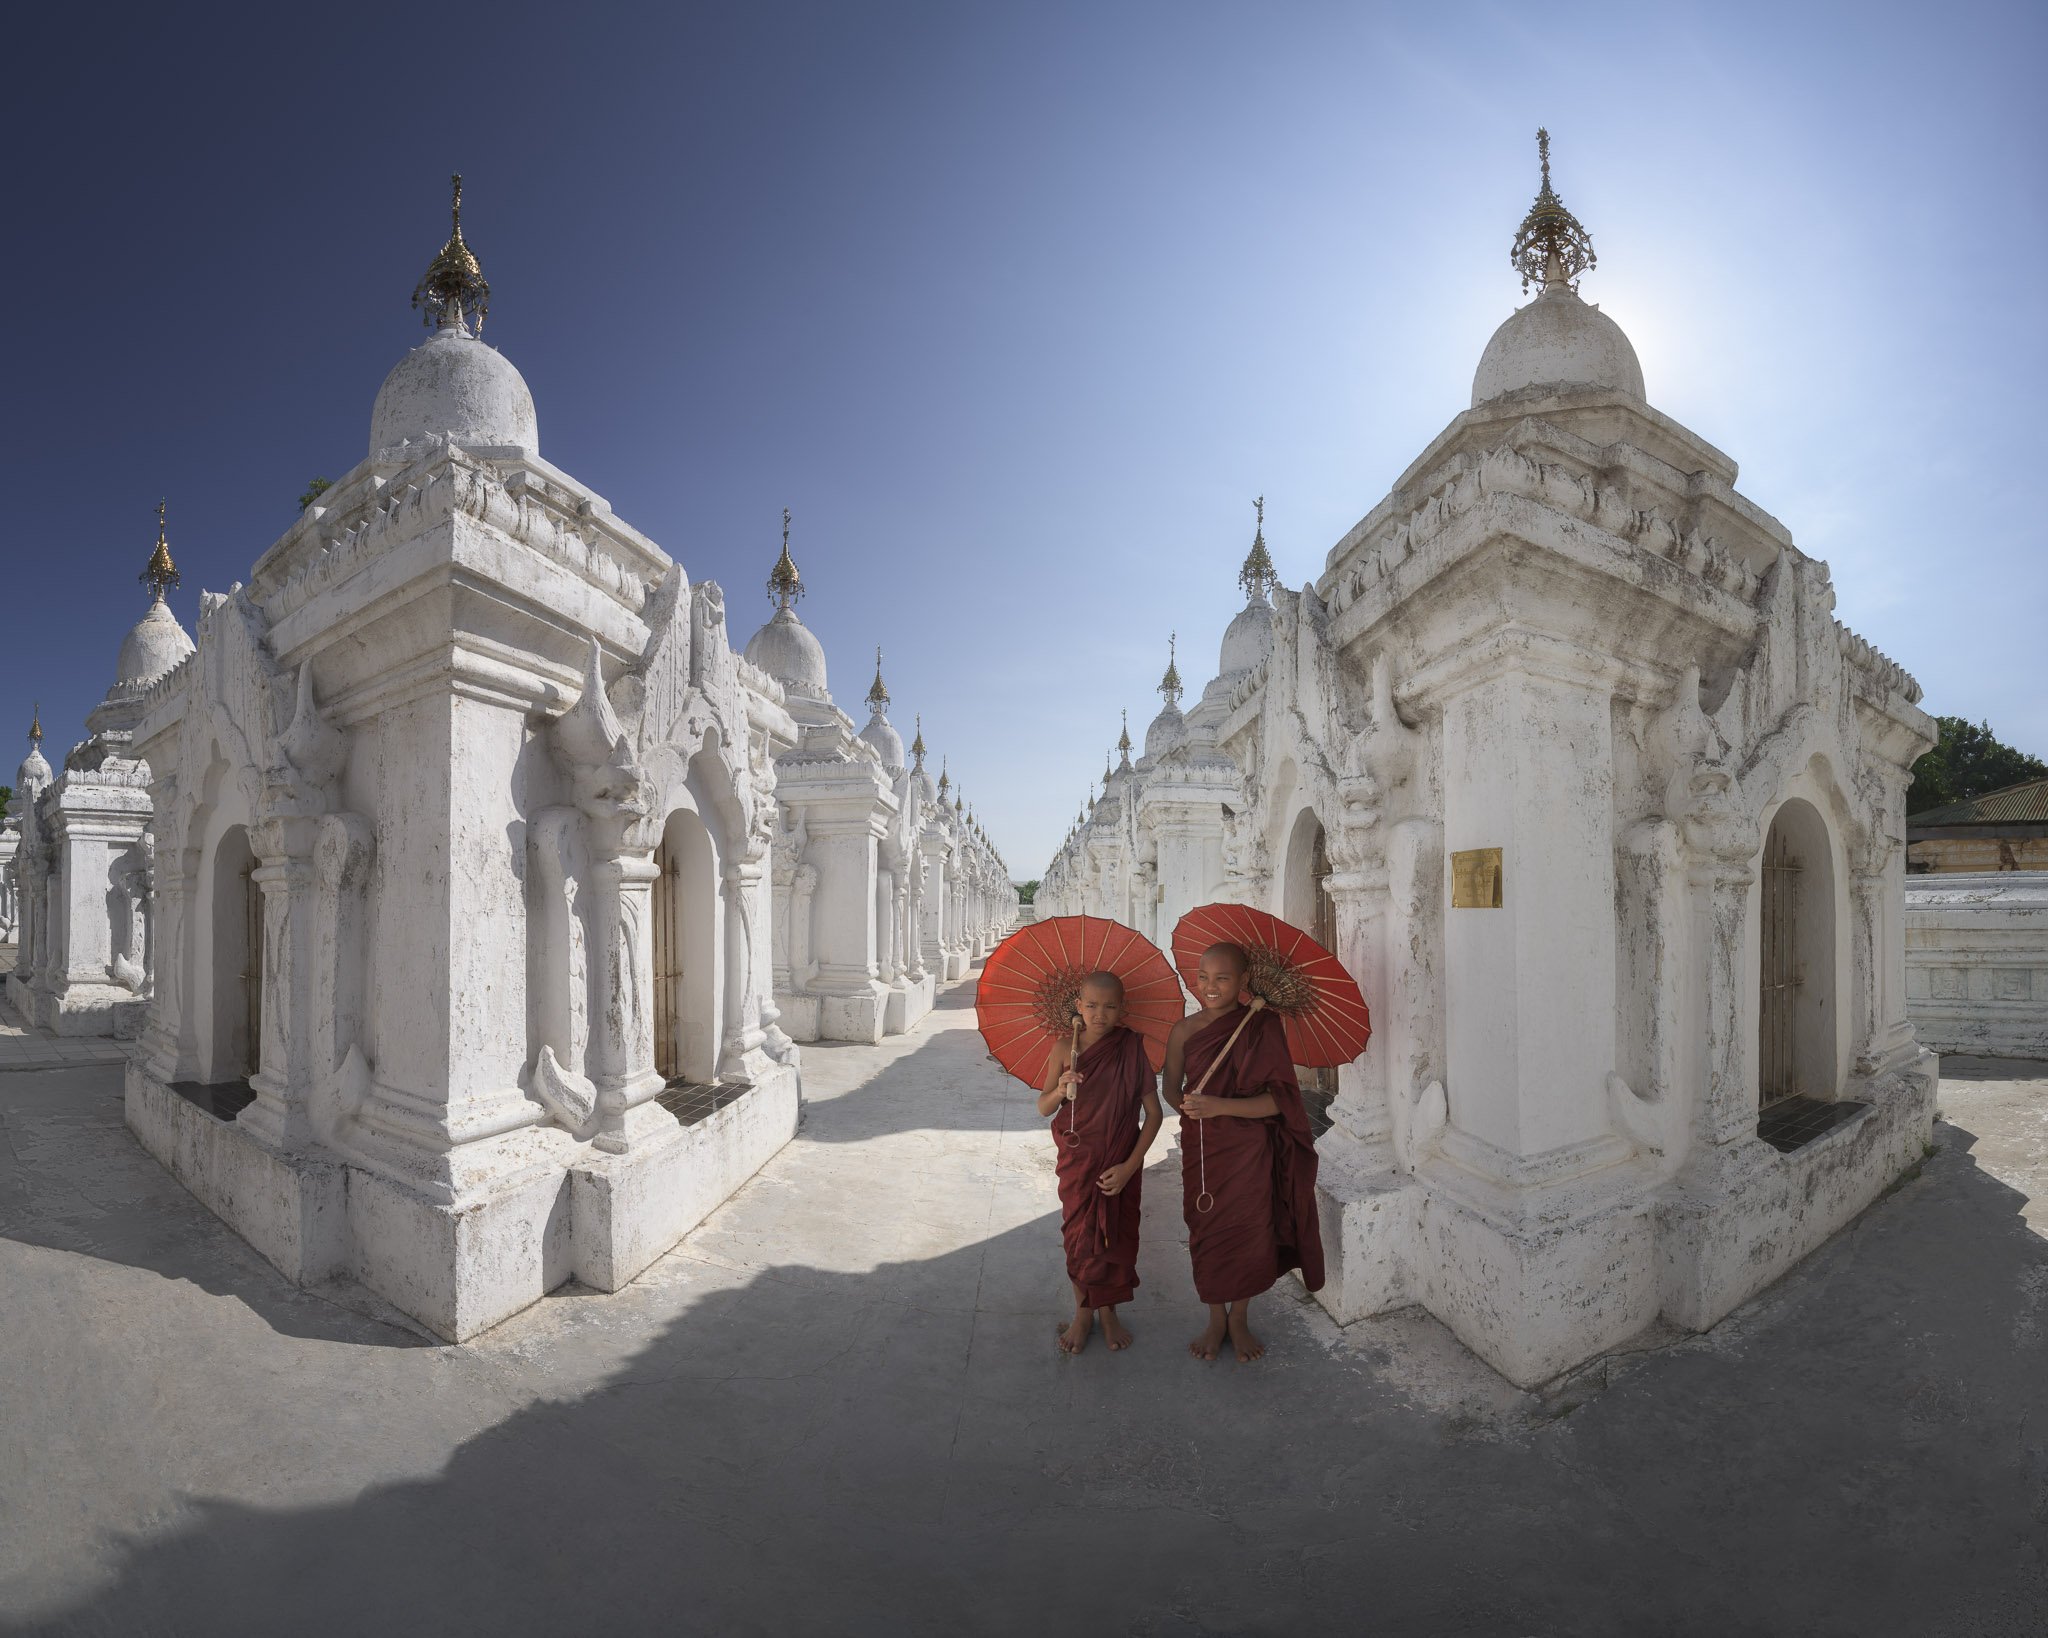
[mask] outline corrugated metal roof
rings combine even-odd
[[[1913,828],[1946,825],[2048,822],[2048,779],[2036,779],[1984,795],[1971,800],[1909,816],[1908,825]]]

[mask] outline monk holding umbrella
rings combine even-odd
[[[1248,1322],[1250,1301],[1295,1267],[1311,1292],[1323,1285],[1324,1265],[1315,1188],[1317,1157],[1294,1065],[1325,1067],[1347,1062],[1362,1052],[1370,1033],[1366,1007],[1356,984],[1332,955],[1299,930],[1249,906],[1211,905],[1185,915],[1174,933],[1175,960],[1202,1010],[1175,1026],[1168,1041],[1163,1080],[1164,1095],[1182,1117],[1184,1212],[1197,1295],[1209,1308],[1209,1325],[1189,1346],[1197,1359],[1215,1360],[1227,1337],[1240,1362],[1250,1363],[1266,1351]]]
[[[997,1061],[1039,1091],[1038,1106],[1054,1137],[1067,1271],[1075,1301],[1073,1317],[1059,1330],[1059,1346],[1070,1355],[1082,1351],[1098,1321],[1112,1352],[1133,1340],[1115,1310],[1135,1292],[1143,1164],[1162,1119],[1154,1080],[1169,1031],[1182,1014],[1180,986],[1162,954],[1134,930],[1100,917],[1063,917],[1025,925],[990,955],[977,989],[977,1019]]]

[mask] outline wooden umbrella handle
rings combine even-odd
[[[1248,1004],[1247,1012],[1227,1042],[1225,1047],[1211,1063],[1198,1084],[1192,1090],[1192,1095],[1200,1095],[1216,1071],[1229,1056],[1237,1040],[1248,1025],[1253,1015],[1267,1006],[1264,998],[1254,994]]]
[[[1083,1025],[1081,1020],[1077,1015],[1072,1026],[1068,1072],[1077,1075],[1077,1084],[1072,1095],[1068,1096],[1069,1114],[1069,1137],[1075,1136],[1075,1105],[1078,1100],[1078,1058],[1080,1041]]]

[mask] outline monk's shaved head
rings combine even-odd
[[[1123,982],[1116,974],[1105,971],[1098,971],[1088,975],[1082,982],[1081,989],[1094,989],[1112,996],[1120,1006],[1125,1000],[1125,988]]]
[[[1203,953],[1203,961],[1213,959],[1227,961],[1233,964],[1240,976],[1249,976],[1252,963],[1248,952],[1240,945],[1230,942],[1220,942],[1207,948]]]

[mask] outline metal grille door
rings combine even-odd
[[[681,943],[677,926],[679,864],[664,840],[654,856],[658,875],[653,885],[654,1043],[657,1070],[666,1081],[674,1081],[681,1074],[677,1006],[681,975],[677,952]]]
[[[253,1077],[261,1068],[263,984],[262,980],[265,931],[262,886],[253,879],[257,863],[252,859],[240,874],[245,914],[244,944],[245,968],[240,977],[245,997],[246,1036],[242,1044],[244,1078]]]
[[[1801,871],[1790,850],[1781,826],[1774,822],[1765,847],[1761,895],[1759,1091],[1763,1107],[1800,1094],[1796,1069],[1795,1016],[1801,986],[1794,913]]]

